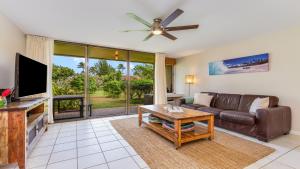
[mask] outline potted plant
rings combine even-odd
[[[0,97],[0,107],[3,107],[7,105],[7,98],[5,97],[7,97],[11,94],[11,90],[9,89],[7,89],[3,91]]]

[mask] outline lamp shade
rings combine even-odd
[[[194,82],[194,75],[185,75],[185,83],[188,84],[193,84]]]

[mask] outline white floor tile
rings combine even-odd
[[[87,139],[94,138],[96,137],[94,133],[84,133],[82,134],[78,134],[77,136],[77,140],[83,140]]]
[[[66,160],[72,159],[77,157],[77,154],[76,149],[72,149],[74,150],[69,150],[60,152],[54,153],[51,154],[51,159],[50,157],[49,163],[53,163]]]
[[[281,163],[274,161],[276,162],[273,162],[269,164],[262,168],[263,169],[295,169]]]
[[[50,164],[47,169],[81,169],[85,168],[94,169],[108,169],[108,164],[110,169],[136,169],[140,168],[147,169],[149,168],[145,162],[120,134],[114,129],[110,122],[112,120],[137,116],[135,115],[131,116],[125,116],[93,119],[54,124],[50,125],[48,131],[43,136],[34,150],[31,154],[28,160],[28,165],[29,169],[44,169],[49,161]],[[290,135],[284,136],[267,143],[259,141],[257,139],[216,127],[216,130],[220,131],[264,145],[274,148],[277,151],[245,168],[248,169],[258,169],[263,167],[263,169],[293,169],[297,168],[299,164],[300,148],[299,148],[290,152],[287,152],[300,145],[300,136]],[[80,156],[77,164],[77,155]],[[104,163],[106,158],[109,164]],[[50,155],[52,152],[52,147],[54,152]]]
[[[75,131],[76,133],[76,126],[74,127],[72,127],[68,128],[70,127],[66,128],[61,128],[60,133],[64,133],[73,132]]]
[[[300,168],[300,147],[297,149],[295,149],[291,151],[285,155],[279,158],[278,161],[279,162],[295,168]]]
[[[124,147],[129,146],[131,145],[125,140],[119,140],[119,141]]]
[[[100,146],[98,145],[93,145],[89,146],[78,148],[78,154],[79,158],[81,156],[90,155],[88,154],[93,154],[101,152]]]
[[[95,132],[96,136],[99,137],[110,135],[114,134],[109,130],[105,130],[107,131],[103,131]]]
[[[87,133],[93,133],[94,131],[92,128],[90,129],[85,129],[77,130],[77,135],[79,135]]]
[[[123,139],[125,139],[119,134],[115,134],[116,138],[120,140]]]
[[[92,129],[92,126],[91,125],[87,126],[88,125],[84,126],[77,126],[77,132],[79,130],[83,130]]]
[[[72,142],[76,141],[76,136],[70,136],[68,137],[62,137],[57,139],[55,144],[61,144],[65,143]]]
[[[104,127],[102,126],[107,126],[107,123],[106,123],[102,121],[100,122],[92,123],[93,128]]]
[[[125,147],[125,148],[131,156],[137,155],[137,153],[134,149],[133,147],[129,146]]]
[[[110,130],[108,127],[104,126],[99,126],[101,127],[95,127],[93,128],[95,132],[105,131]]]
[[[48,165],[47,169],[77,169],[77,159],[70,159],[72,160],[68,160],[55,163]]]
[[[78,169],[82,169],[103,164],[105,163],[105,161],[104,157],[102,153],[99,153],[90,155],[86,156],[80,157],[78,159]]]
[[[58,137],[58,133],[52,134],[54,133],[51,134],[50,132],[50,134],[47,132],[43,134],[42,139],[48,140],[51,139],[56,139]]]
[[[67,142],[69,143],[57,144],[55,145],[53,151],[54,152],[58,152],[67,150],[76,149],[76,142]]]
[[[108,164],[110,169],[140,169],[134,160],[130,157],[122,159],[116,161],[110,162]]]
[[[32,168],[46,165],[49,159],[50,155],[49,153],[49,155],[45,155],[31,158],[28,159],[28,164],[27,162],[28,168]]]
[[[90,169],[109,169],[107,165],[108,164],[100,164],[102,165],[98,165],[93,167],[87,168]]]
[[[98,137],[99,143],[102,143],[109,142],[117,140],[117,138],[113,135],[108,135],[106,136]]]
[[[43,166],[42,166],[31,168],[32,169],[46,169],[48,167],[45,165]]]
[[[105,151],[114,149],[123,147],[121,143],[118,141],[112,141],[114,142],[109,142],[100,144],[102,151]]]
[[[47,146],[43,147],[36,147],[30,155],[30,158],[42,155],[52,154],[51,153],[53,149],[53,146]]]
[[[58,138],[66,137],[75,136],[76,136],[76,131],[72,131],[70,132],[66,132],[60,133],[58,134]]]
[[[104,155],[106,159],[108,162],[113,161],[127,157],[131,156],[130,155],[126,150],[125,148],[119,148],[117,149],[106,151],[105,150]]]
[[[98,144],[98,140],[96,138],[93,138],[89,139],[81,140],[77,141],[77,147],[83,147],[91,145],[95,145]]]
[[[43,138],[38,142],[39,143],[35,146],[38,147],[53,146],[55,143],[56,139],[43,139]]]
[[[148,167],[147,163],[138,155],[134,156],[133,157],[133,158],[139,166],[140,168],[144,168]]]

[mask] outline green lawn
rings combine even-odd
[[[91,103],[93,106],[93,108],[107,108],[120,107],[124,107],[126,106],[126,102],[125,95],[123,94],[118,98],[110,98],[106,96],[105,95],[104,91],[100,90],[99,90],[94,93],[95,94],[90,94],[90,97]],[[142,104],[144,99],[140,100],[135,99],[133,100],[132,101],[133,104],[130,105],[138,105],[139,103]]]

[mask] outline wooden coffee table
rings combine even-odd
[[[181,147],[182,143],[185,143],[205,138],[209,138],[211,141],[214,137],[214,115],[211,113],[204,112],[190,109],[182,108],[185,111],[182,113],[171,113],[164,109],[165,105],[147,105],[138,107],[139,121],[139,127],[143,124],[157,133],[171,141],[174,142],[176,149]],[[175,132],[170,131],[162,127],[162,125],[155,123],[150,123],[147,116],[143,118],[142,113],[150,113],[155,116],[168,121],[174,122],[175,128]],[[189,123],[195,121],[208,121],[207,131],[203,131],[203,127],[196,126],[195,131],[185,132],[181,132],[181,124]]]

